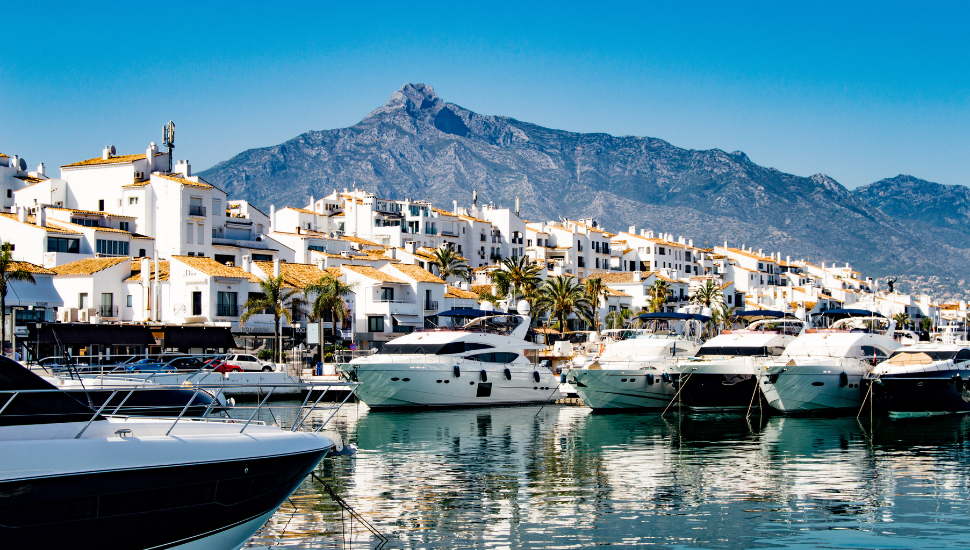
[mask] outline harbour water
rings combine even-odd
[[[743,415],[594,414],[586,407],[557,405],[416,412],[372,412],[363,405],[348,404],[329,425],[360,446],[356,458],[325,461],[317,472],[352,506],[390,539],[387,548],[417,549],[616,548],[967,548],[970,538],[970,417],[956,416],[902,420],[881,419],[756,417],[747,421]],[[250,542],[246,547],[341,548],[374,548],[378,541],[348,519],[316,483],[307,481]]]

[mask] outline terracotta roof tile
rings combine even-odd
[[[300,208],[290,207],[286,207],[281,209],[280,210],[280,211],[285,210],[292,210],[300,213],[314,215],[322,215],[318,213],[311,210]]]
[[[32,176],[14,176],[15,178],[26,182],[30,185],[44,181],[46,181],[50,178],[40,178]]]
[[[131,233],[120,229],[105,227],[87,226],[56,220],[48,219],[47,221],[48,227],[57,227],[66,231],[75,232],[79,232],[84,229],[92,229],[98,232],[121,233],[127,235],[131,235]]]
[[[29,262],[19,261],[12,261],[9,266],[8,271],[15,271],[21,268],[30,273],[35,274],[55,274],[55,271]]]
[[[205,188],[214,188],[214,186],[203,180],[195,181],[173,175],[152,174],[155,176],[168,180],[179,183],[186,186]]]
[[[478,294],[474,292],[463,290],[449,285],[446,289],[445,297],[448,298],[468,299],[477,300],[478,298]]]
[[[49,223],[47,227],[40,227],[35,224],[35,216],[28,216],[27,222],[19,222],[18,215],[11,213],[0,213],[0,216],[2,216],[17,222],[38,229],[44,230],[49,233],[62,234],[72,234],[76,235],[81,233],[78,231],[56,227],[52,227]]]
[[[131,259],[131,272],[129,277],[124,282],[129,283],[141,281],[141,263],[140,259]],[[165,260],[159,260],[158,273],[159,281],[168,281],[170,274],[170,262]],[[152,276],[153,281],[155,274],[155,264],[154,260],[150,260]]]
[[[244,279],[254,282],[258,282],[261,280],[254,275],[245,271],[238,267],[230,267],[216,261],[212,258],[208,257],[184,256],[174,256],[170,259],[176,260],[200,272],[210,276],[224,277]]]
[[[138,154],[134,155],[122,155],[114,156],[108,159],[104,159],[100,157],[86,160],[65,165],[62,165],[62,168],[70,168],[75,167],[96,165],[119,164],[134,162],[134,161],[146,159],[146,154]],[[156,153],[155,157],[160,156],[165,153]]]
[[[370,266],[354,265],[342,265],[340,269],[345,269],[362,276],[382,282],[393,283],[408,284],[404,281],[396,278],[384,272],[378,270]]]
[[[59,276],[84,275],[90,275],[121,263],[130,261],[128,257],[113,257],[111,258],[88,258],[65,264],[53,268],[54,273]]]
[[[92,211],[88,210],[74,209],[52,206],[45,207],[50,210],[55,210],[66,211],[74,213],[103,216],[114,218],[122,218],[135,219],[136,217],[132,216],[128,216],[106,212],[100,211]]]
[[[425,269],[413,264],[400,264],[392,267],[408,277],[417,281],[422,282],[436,283],[445,284],[445,281],[436,276]]]
[[[280,272],[286,285],[295,288],[303,288],[310,284],[315,283],[321,279],[325,274],[324,270],[319,269],[316,265],[299,263],[280,262]],[[269,276],[272,276],[274,269],[274,263],[265,261],[257,261],[252,263]],[[338,271],[337,276],[340,275]]]
[[[354,236],[349,235],[345,235],[341,238],[346,241],[368,246],[381,247],[383,248],[383,245],[364,239]]]

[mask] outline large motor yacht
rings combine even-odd
[[[886,411],[893,417],[922,416],[970,411],[970,346],[955,344],[923,343],[900,348],[893,352],[889,359],[880,363],[864,378],[862,388],[868,396],[876,410]]]
[[[565,376],[565,381],[572,385],[585,404],[596,411],[634,409],[662,409],[669,405],[676,392],[675,384],[670,375],[669,369],[680,357],[692,357],[700,348],[699,339],[702,327],[709,317],[699,314],[672,312],[668,313],[648,313],[639,316],[639,321],[652,325],[652,330],[628,339],[604,345],[603,350],[598,358],[580,368],[572,368]]]
[[[418,331],[387,342],[376,354],[357,358],[337,368],[345,379],[358,382],[357,397],[372,408],[431,407],[457,407],[541,403],[554,400],[560,396],[557,378],[546,365],[536,362],[537,352],[545,347],[525,340],[530,327],[529,305],[523,300],[517,310],[521,313],[498,314],[476,310],[465,310],[466,316],[478,315],[464,325]]]
[[[241,547],[326,455],[342,448],[337,435],[285,430],[258,422],[209,421],[185,418],[105,417],[9,359],[0,358],[0,538],[8,548],[191,549],[235,549]]]
[[[745,328],[725,330],[705,343],[694,357],[681,359],[672,369],[683,382],[682,396],[684,404],[695,410],[745,410],[763,406],[758,385],[766,363],[782,354],[787,346],[804,330],[805,323],[797,318],[786,318],[782,312],[753,310],[737,312],[731,321],[749,323]]]
[[[834,321],[829,328],[811,328],[790,343],[779,358],[767,363],[760,387],[765,399],[772,408],[785,413],[813,413],[858,410],[862,401],[861,381],[877,362],[884,360],[903,344],[893,338],[894,323],[890,321],[886,330],[880,330],[879,325],[886,326],[886,318],[865,310],[835,309],[822,313],[822,323]]]

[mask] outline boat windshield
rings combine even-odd
[[[784,350],[782,347],[772,346],[703,346],[695,357],[714,356],[778,356],[782,354]]]
[[[924,354],[929,357],[934,361],[950,360],[958,357],[958,351],[926,350],[899,350],[894,352],[890,355],[890,359],[899,356],[905,356],[919,354]],[[964,349],[959,352],[961,356],[959,360],[970,360],[970,350]]]
[[[378,352],[378,354],[433,355],[449,355],[458,354],[470,351],[489,349],[494,346],[486,344],[471,342],[460,342],[436,343],[410,344],[398,344],[391,342],[384,345]]]

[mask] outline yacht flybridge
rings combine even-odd
[[[300,407],[299,424],[289,431],[253,420],[164,418],[104,416],[104,405],[97,412],[13,361],[0,357],[0,539],[8,548],[191,549],[238,549],[276,510],[323,457],[343,451],[339,436],[298,430],[310,414],[305,407]]]
[[[421,330],[387,342],[375,355],[357,358],[337,368],[345,379],[358,382],[357,397],[372,408],[423,407],[454,407],[540,403],[559,398],[558,380],[547,366],[536,361],[537,351],[545,348],[526,340],[530,324],[528,303],[519,302],[518,314],[496,314],[475,310],[461,310],[462,316],[475,318],[461,326]]]
[[[895,323],[868,311],[840,309],[824,312],[820,321],[824,323],[834,321],[829,328],[812,328],[791,342],[779,358],[767,363],[760,387],[765,399],[771,407],[785,413],[836,412],[860,408],[862,400],[861,383],[864,375],[877,363],[885,359],[903,344],[893,338]]]
[[[632,338],[604,345],[600,356],[578,368],[571,369],[566,376],[566,381],[572,385],[586,405],[597,411],[632,409],[662,409],[668,405],[677,392],[669,370],[680,358],[693,356],[699,349],[699,339],[703,325],[710,318],[704,315],[680,312],[640,314],[639,320],[651,326],[649,330]]]
[[[781,355],[788,344],[804,330],[805,322],[777,311],[753,310],[736,312],[731,320],[749,323],[745,328],[722,331],[719,335],[704,343],[695,356],[681,359],[671,369],[683,383],[681,394],[684,404],[695,410],[744,410],[762,405],[758,384],[767,361]]]

